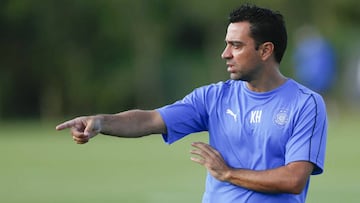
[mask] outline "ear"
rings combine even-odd
[[[274,51],[274,44],[271,42],[266,42],[262,44],[261,44],[259,48],[260,57],[265,61],[266,60],[267,60],[273,55]]]

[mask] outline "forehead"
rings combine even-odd
[[[236,40],[237,41],[252,40],[252,38],[250,36],[250,23],[246,22],[237,22],[235,23],[231,23],[228,25],[226,37],[226,41],[232,41]]]

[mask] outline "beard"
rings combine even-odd
[[[257,79],[262,71],[263,69],[263,67],[259,65],[256,65],[256,66],[249,68],[238,68],[238,71],[230,72],[230,79],[235,80],[243,81],[248,82],[250,82]]]
[[[253,80],[253,77],[249,74],[234,73],[230,73],[230,79],[233,80],[238,81],[242,81],[249,82]]]

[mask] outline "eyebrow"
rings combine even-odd
[[[241,45],[245,45],[245,43],[241,41],[231,40],[225,40],[226,45],[227,44],[230,44],[234,46],[235,45],[236,46]]]

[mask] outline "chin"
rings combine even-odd
[[[243,81],[243,78],[237,75],[235,75],[231,74],[230,77],[231,80],[234,80],[239,81],[239,80]]]
[[[230,78],[231,80],[242,81],[249,82],[253,79],[250,78],[253,78],[246,75],[230,74]]]

